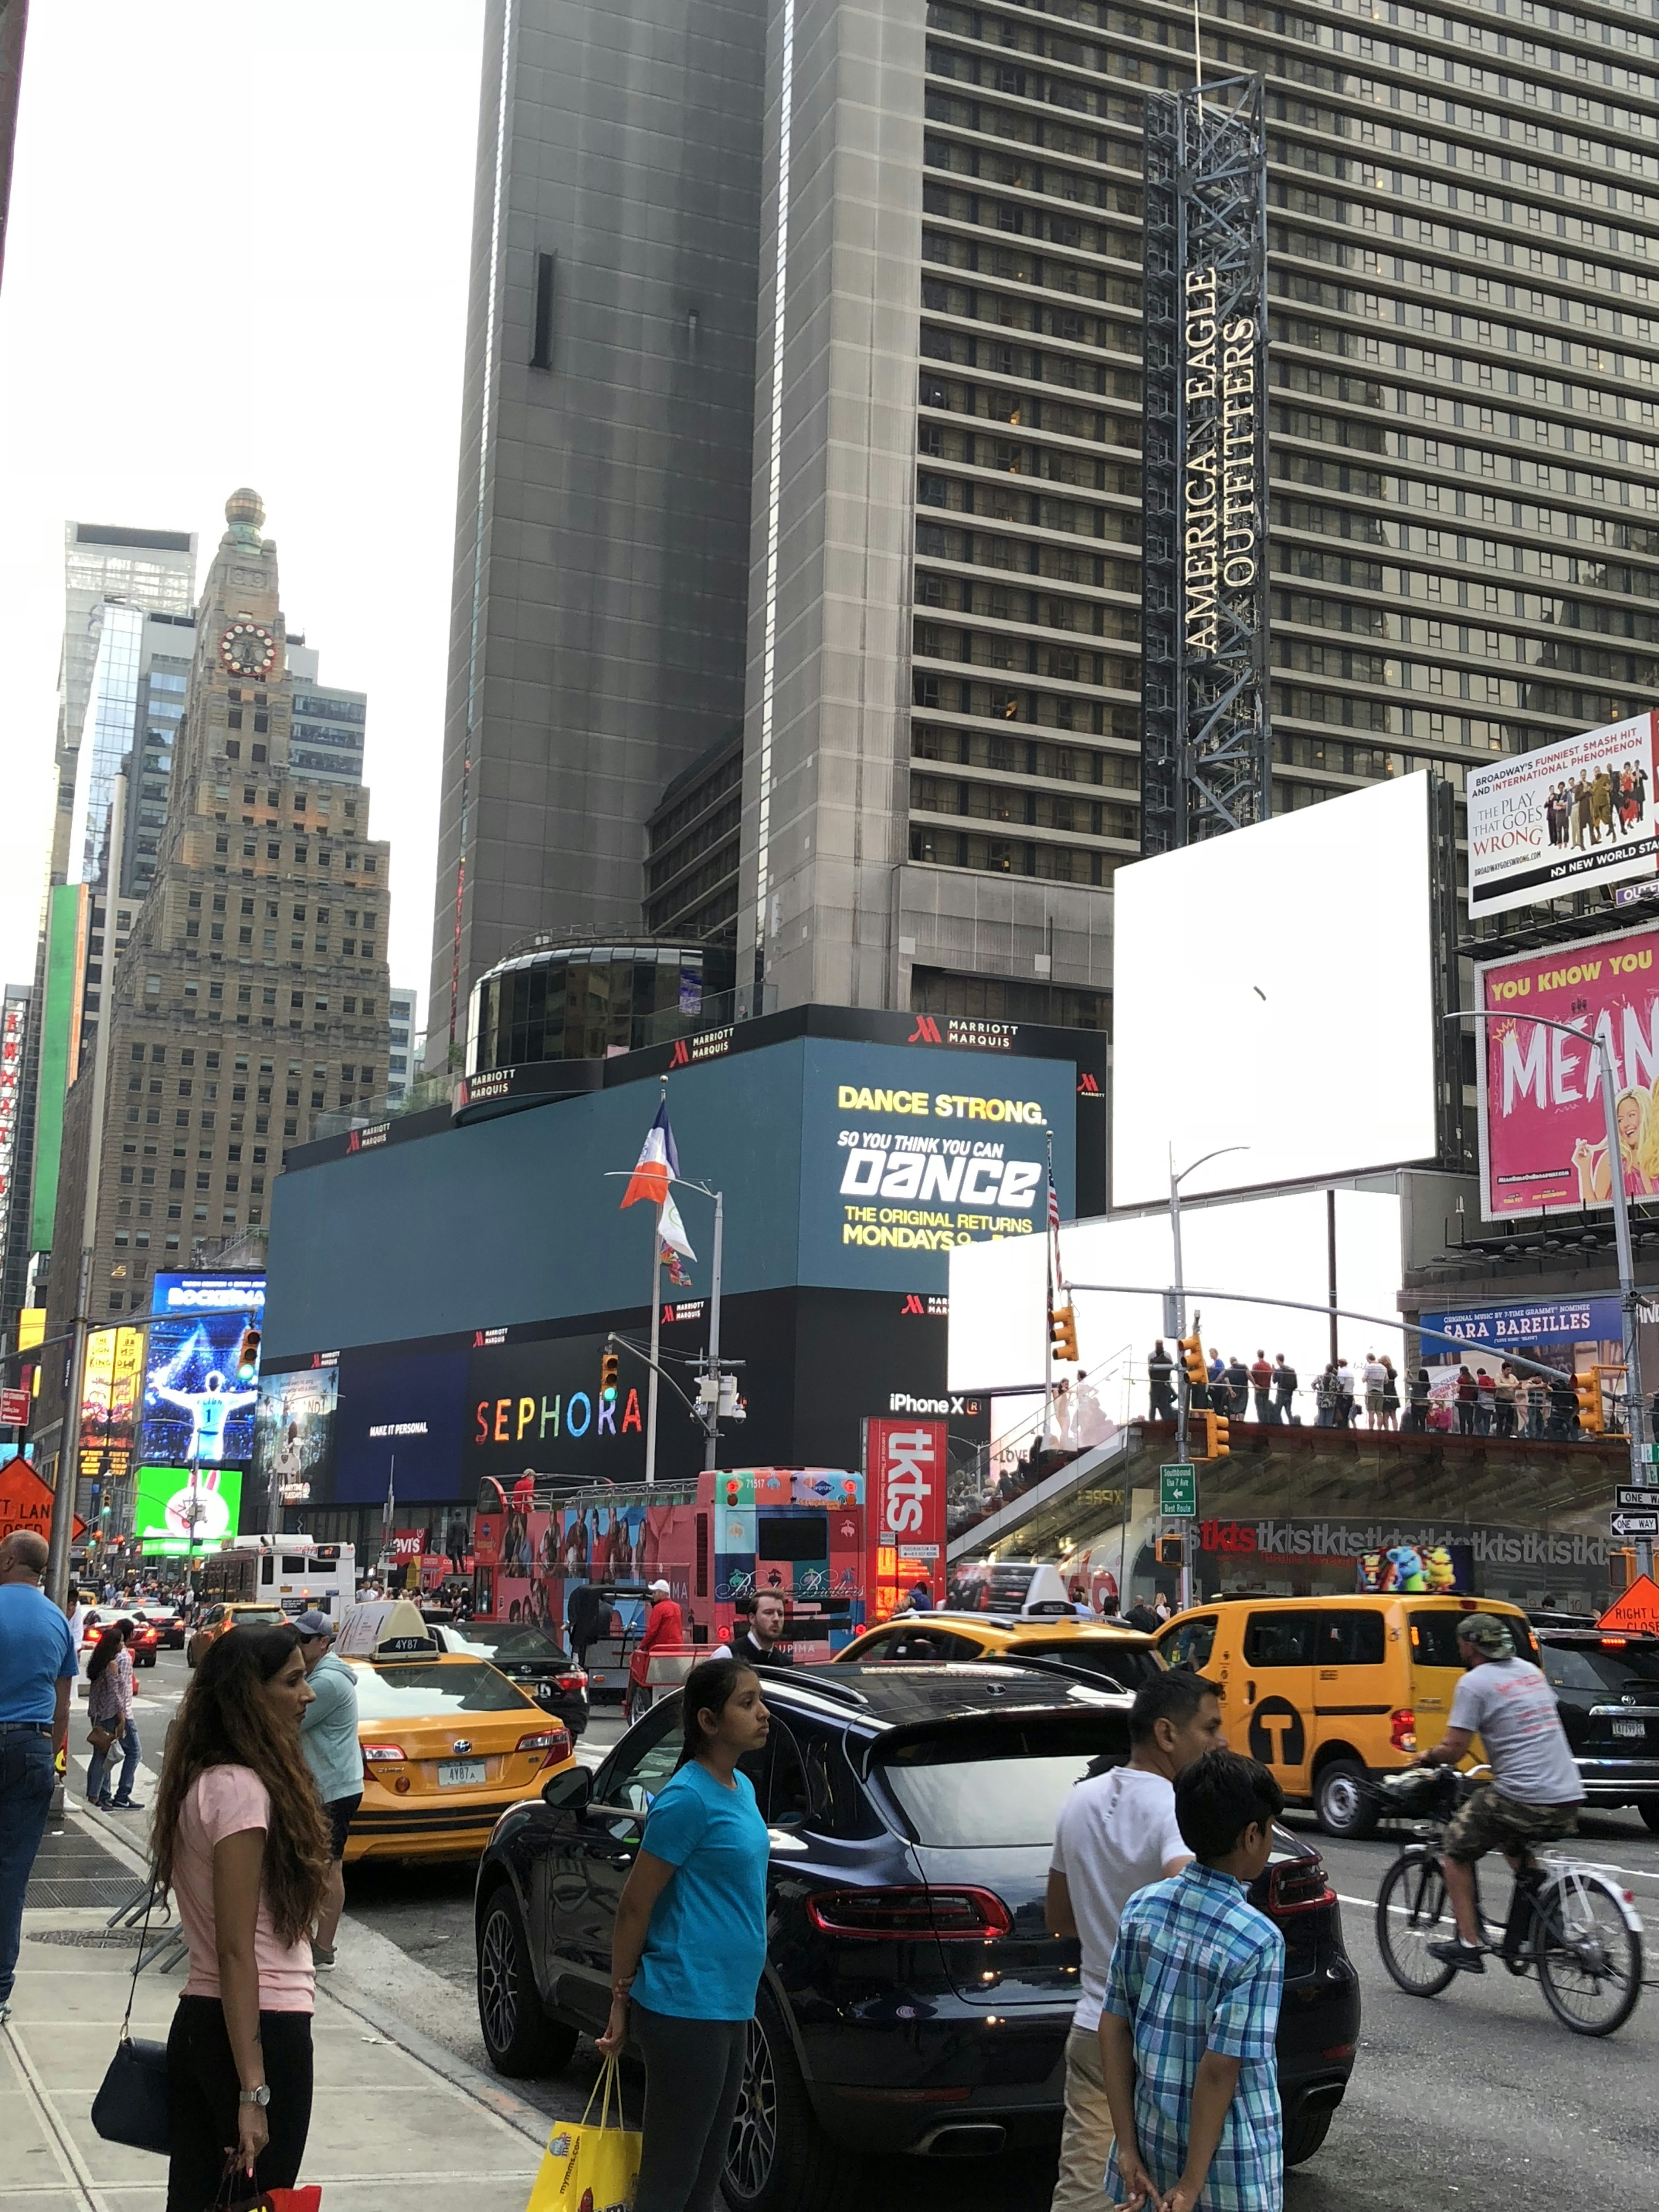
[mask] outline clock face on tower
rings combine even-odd
[[[268,677],[276,660],[277,647],[273,635],[267,628],[246,621],[232,624],[222,635],[219,650],[222,665],[231,675],[258,680]]]

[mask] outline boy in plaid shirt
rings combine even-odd
[[[1123,1913],[1100,2022],[1103,2069],[1116,2136],[1103,2185],[1110,2204],[1171,2212],[1282,2212],[1282,2119],[1274,2057],[1285,1948],[1280,1930],[1245,1901],[1248,1888],[1267,1865],[1284,1796],[1269,1771],[1254,1760],[1218,1748],[1184,1769],[1176,1780],[1176,1824],[1194,1859],[1181,1874],[1137,1892]]]

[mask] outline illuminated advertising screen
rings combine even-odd
[[[199,1465],[195,1468],[140,1464],[136,1487],[134,1529],[145,1557],[176,1557],[214,1549],[238,1533],[243,1476],[240,1468],[228,1465]]]
[[[1469,856],[1468,905],[1472,918],[1510,910],[1591,887],[1659,879],[1659,771],[1656,763],[1659,715],[1646,711],[1624,722],[1468,769],[1466,780]]]
[[[228,1311],[252,1314],[257,1326],[265,1302],[265,1277],[261,1274],[160,1273],[153,1279],[151,1310],[155,1315],[174,1316],[204,1312]]]
[[[257,1381],[244,1382],[238,1376],[238,1357],[246,1329],[257,1324],[257,1316],[246,1310],[198,1312],[193,1316],[153,1321],[144,1382],[141,1445],[141,1459],[154,1465],[250,1465],[253,1449],[253,1407],[258,1397]]]
[[[389,1478],[398,1503],[455,1499],[463,1496],[462,1443],[468,1401],[468,1355],[465,1351],[350,1352],[342,1358],[336,1430],[333,1498],[337,1504],[380,1504],[386,1496]]]
[[[140,1328],[125,1327],[92,1331],[88,1335],[83,1376],[78,1473],[82,1480],[125,1480],[131,1472],[144,1368],[144,1332]]]
[[[1170,1170],[1221,1152],[1182,1182],[1183,1194],[1270,1186],[1428,1160],[1437,1154],[1435,997],[1428,776],[1419,773],[1118,869],[1115,878],[1112,1205],[1167,1200]],[[1182,1032],[1216,1047],[1212,1076],[1178,1042]]]
[[[338,1391],[338,1367],[330,1364],[295,1372],[262,1376],[254,1420],[254,1460],[257,1492],[283,1504],[328,1503],[331,1498],[334,1431]]]
[[[1477,1005],[1501,1018],[1484,1022],[1477,1052],[1483,1212],[1490,1218],[1547,1214],[1612,1206],[1600,1054],[1590,1041],[1600,1040],[1611,1057],[1621,1171],[1626,1194],[1635,1199],[1659,1194],[1659,926],[1605,936],[1475,967]],[[1530,1015],[1581,1032],[1583,1042],[1540,1025]]]
[[[1055,1175],[1062,1214],[1073,1212],[1075,1073],[1071,1064],[987,1054],[973,1057],[810,1039],[805,1045],[801,1112],[799,1279],[837,1287],[944,1292],[950,1251],[960,1245],[1024,1235],[1041,1227],[1046,1217],[1048,1133],[1052,1129]]]

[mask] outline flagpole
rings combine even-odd
[[[1046,1270],[1046,1316],[1044,1359],[1044,1408],[1042,1439],[1039,1447],[1037,1476],[1042,1480],[1042,1454],[1047,1449],[1053,1418],[1053,1365],[1056,1236],[1052,1224],[1056,1199],[1054,1178],[1052,1129],[1048,1132],[1047,1157],[1048,1199],[1045,1222]]]
[[[647,1486],[654,1486],[658,1407],[658,1379],[661,1305],[661,1237],[653,1231],[653,1257],[651,1330],[645,1462],[645,1481]]]

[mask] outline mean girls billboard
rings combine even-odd
[[[1499,1018],[1486,1021],[1478,1054],[1483,1210],[1488,1218],[1545,1214],[1610,1206],[1612,1186],[1601,1085],[1605,1066],[1611,1063],[1620,1171],[1630,1198],[1659,1195],[1659,927],[1621,933],[1475,967],[1477,1005]],[[1542,1025],[1564,1024],[1577,1037]]]

